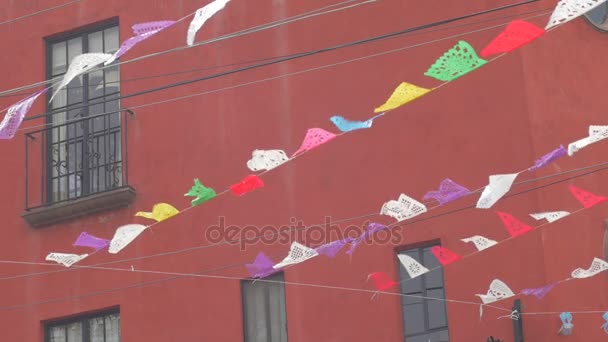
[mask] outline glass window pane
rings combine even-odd
[[[88,48],[90,53],[102,53],[104,52],[103,45],[103,31],[97,31],[99,32],[95,32],[88,35]]]
[[[105,342],[104,339],[105,332],[104,323],[104,318],[102,317],[96,317],[89,320],[89,328],[90,342]]]
[[[448,331],[446,328],[445,330],[434,332],[429,335],[432,342],[449,342],[449,336]],[[428,342],[428,338],[427,341]]]
[[[435,342],[435,340],[431,340],[429,334],[424,334],[420,335],[408,337],[407,336],[406,342],[427,342],[432,341],[430,342]]]
[[[243,283],[243,307],[245,327],[245,342],[283,342],[287,341],[286,319],[285,306],[285,293],[284,284],[280,283],[267,283],[248,281]],[[281,274],[266,278],[270,280],[283,281],[284,277]]]
[[[106,90],[106,95],[112,94],[120,91],[120,83],[119,66],[114,66],[112,67],[104,70],[105,74]]]
[[[104,95],[104,70],[98,70],[88,73],[89,81],[89,98],[90,100],[98,98]]]
[[[66,48],[66,42],[61,42],[52,44],[52,53],[51,59],[52,59],[51,63],[52,71],[51,71],[53,76],[65,73],[67,70],[67,63],[66,59],[67,53]]]
[[[83,342],[82,333],[82,324],[81,322],[78,322],[70,324],[67,327],[67,342]]]
[[[424,332],[426,328],[425,327],[425,323],[424,304],[413,304],[409,305],[403,305],[403,315],[405,330],[405,335],[407,336]]]
[[[70,39],[68,42],[68,63],[71,63],[72,59],[77,56],[82,54],[83,53],[82,48],[82,40],[79,36],[78,38]]]
[[[56,326],[58,327],[53,327],[49,329],[49,342],[66,342],[67,340],[65,326]]]
[[[109,315],[105,317],[105,329],[106,337],[105,342],[120,342],[121,327],[120,324],[120,314],[112,314],[114,315]]]
[[[104,30],[105,48],[105,52],[108,53],[113,53],[118,50],[119,44],[119,31],[117,26],[115,26]]]
[[[438,300],[427,300],[427,309],[428,315],[429,329],[435,329],[445,327],[447,326],[445,302]],[[440,298],[445,299],[444,292],[441,288],[441,290],[430,290],[426,293],[428,297],[436,298]]]

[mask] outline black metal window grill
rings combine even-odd
[[[121,338],[120,313],[115,311],[99,314],[87,315],[51,323],[45,325],[45,342],[120,342]]]
[[[405,295],[412,295],[416,297],[402,296],[402,309],[406,342],[428,342],[429,340],[439,342],[449,342],[448,326],[446,306],[444,301],[427,299],[421,297],[445,299],[443,269],[438,267],[439,263],[430,250],[432,246],[425,247],[409,249],[399,252],[411,257],[429,269],[433,270],[413,279],[410,278],[404,266],[400,263],[401,293]]]
[[[47,124],[46,128],[26,134],[26,210],[81,198],[87,196],[104,192],[128,185],[126,165],[126,137],[127,131],[125,115],[120,111],[120,75],[119,66],[113,66],[78,76],[56,94],[52,102],[48,104]],[[119,48],[119,34],[117,22],[113,22],[93,29],[47,40],[47,79],[61,79],[67,71],[70,62],[74,57],[84,53],[113,53]],[[40,170],[40,181],[34,180],[36,169]],[[47,100],[55,92],[56,88],[51,88]],[[39,186],[40,190],[39,200],[36,191]]]

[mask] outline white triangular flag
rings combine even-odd
[[[303,262],[314,257],[319,256],[316,250],[303,245],[297,242],[293,242],[291,246],[290,250],[287,256],[279,263],[273,266],[274,269],[278,269],[289,265],[296,264]]]
[[[545,219],[550,223],[551,223],[569,215],[570,215],[570,213],[566,211],[557,211],[553,212],[548,212],[534,213],[530,214],[530,216],[537,220],[540,220]]]
[[[429,269],[428,269],[411,257],[405,254],[398,254],[399,260],[406,270],[410,278],[415,278],[425,273],[429,272]]]
[[[519,174],[520,173],[515,173],[511,174],[507,174],[493,175],[489,176],[489,184],[486,186],[479,199],[476,206],[478,208],[486,209],[491,207],[501,198],[509,191],[513,183]]]
[[[49,261],[53,261],[60,264],[64,265],[65,267],[69,267],[78,262],[88,257],[88,254],[77,255],[77,254],[54,253],[51,253],[46,256],[46,260]]]
[[[601,272],[608,270],[608,263],[600,258],[594,258],[589,268],[587,269],[578,268],[571,272],[571,278],[585,278],[592,277]]]
[[[488,304],[500,300],[514,296],[513,292],[505,283],[498,279],[494,279],[490,285],[487,294],[476,294],[476,296],[479,296],[484,304]]]
[[[568,146],[568,155],[573,156],[577,152],[591,144],[595,143],[608,138],[608,126],[590,125],[588,131],[588,136],[571,143]]]
[[[606,1],[607,0],[560,0],[556,6],[545,28],[547,30],[557,25],[565,23],[570,21],[590,11]]]
[[[112,254],[116,254],[137,238],[147,227],[143,225],[139,224],[130,224],[118,227],[110,243],[108,252]]]
[[[495,241],[479,235],[474,235],[474,236],[467,238],[462,239],[460,240],[466,243],[473,242],[478,251],[481,251],[497,244],[497,242]]]
[[[85,53],[77,56],[73,58],[66,73],[64,75],[63,79],[53,94],[50,101],[52,102],[53,99],[56,95],[61,89],[69,84],[73,79],[82,74],[92,69],[98,65],[103,63],[113,56],[110,54],[98,53]]]
[[[423,213],[428,212],[426,206],[416,200],[411,198],[405,194],[401,194],[398,200],[399,201],[391,200],[384,204],[381,209],[380,214],[389,216],[394,218],[400,221],[417,216]]]
[[[197,10],[194,17],[189,26],[187,34],[187,44],[192,47],[196,34],[209,18],[225,7],[225,5],[231,0],[214,0],[214,1]]]

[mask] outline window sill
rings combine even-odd
[[[21,215],[32,227],[42,227],[70,220],[75,218],[113,209],[127,206],[134,201],[136,194],[133,188],[127,186],[113,190],[89,196],[72,201],[57,204],[46,207],[34,209],[25,212]]]

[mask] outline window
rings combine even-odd
[[[608,2],[603,2],[598,6],[585,14],[587,21],[591,23],[595,27],[601,31],[608,31],[608,23],[607,19],[608,13]]]
[[[78,76],[58,93],[48,107],[49,114],[47,118],[50,127],[46,133],[47,144],[46,151],[47,168],[46,175],[46,203],[55,203],[70,200],[113,189],[123,185],[122,169],[121,116],[118,97],[120,93],[119,74],[119,67],[115,66]],[[119,48],[119,33],[117,24],[112,24],[65,37],[59,40],[51,40],[47,41],[48,57],[47,73],[49,79],[61,79],[66,72],[70,62],[74,57],[84,53],[113,53]],[[90,119],[86,117],[99,115]],[[52,89],[49,94],[53,93],[56,89]]]
[[[447,315],[446,310],[445,302],[441,301],[412,297],[402,296],[402,307],[405,335],[405,342],[427,342],[430,340],[434,342],[449,342]],[[417,278],[411,279],[403,266],[399,263],[400,267],[401,293],[403,294],[424,297],[445,298],[444,288],[443,269],[439,268],[429,272]],[[440,265],[430,250],[431,245],[426,247],[411,249],[400,252],[400,254],[405,254],[411,257],[429,269],[435,268]]]
[[[244,342],[287,342],[287,328],[285,302],[284,275],[279,273],[264,279],[277,282],[268,282],[249,280],[242,282],[244,333]]]
[[[119,313],[115,312],[100,315],[83,317],[70,320],[59,323],[55,323],[47,324],[45,328],[45,342],[120,342],[120,317]]]

